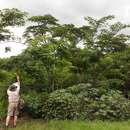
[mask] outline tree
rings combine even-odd
[[[81,38],[81,36],[80,29],[73,24],[62,24],[64,25],[60,25],[56,27],[53,27],[52,30],[53,34],[52,32],[52,36],[61,39],[59,40],[63,40],[67,39],[70,43],[72,47],[74,47],[80,42]]]
[[[23,26],[25,23],[25,19],[27,15],[27,13],[25,12],[23,12],[17,9],[13,8],[11,9],[6,9],[0,10],[0,41],[3,41],[10,38],[12,34],[7,27],[16,26]]]
[[[37,36],[42,36],[46,34],[50,34],[51,33],[51,29],[53,26],[57,26],[58,24],[57,22],[59,21],[54,17],[52,15],[46,14],[48,15],[40,16],[33,16],[28,19],[29,22],[34,23],[34,25],[30,26],[27,27],[26,31],[25,31],[23,36],[27,38],[27,40],[35,38]]]
[[[129,25],[123,24],[121,22],[117,22],[113,24],[111,23],[110,25],[109,21],[113,19],[115,17],[112,15],[108,15],[110,16],[103,17],[99,19],[98,20],[91,17],[86,17],[85,19],[87,23],[87,25],[82,27],[81,26],[81,30],[83,39],[84,46],[85,44],[87,48],[96,49],[100,50],[102,53],[113,52],[120,51],[124,50],[127,46],[127,43],[130,37],[129,35],[121,34],[121,32],[122,30],[127,28],[130,27]]]

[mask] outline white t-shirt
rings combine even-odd
[[[8,98],[9,102],[13,102],[14,103],[19,101],[20,95],[19,97],[20,86],[19,82],[15,82],[17,83],[13,83],[13,85],[17,86],[16,90],[14,91],[10,91],[9,89],[7,90]]]

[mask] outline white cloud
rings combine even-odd
[[[19,54],[25,49],[26,49],[27,46],[23,44],[17,43],[10,42],[6,43],[0,43],[0,58],[6,58],[12,56],[18,55]],[[11,48],[11,52],[9,52],[5,53],[5,47],[10,47]]]

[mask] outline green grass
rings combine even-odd
[[[130,130],[130,120],[128,121],[116,122],[112,122],[104,121],[106,122],[100,121],[91,121],[93,122],[89,121],[52,121],[46,122],[39,120],[32,120],[34,121],[24,122],[22,124],[22,122],[18,124],[16,128],[10,128],[9,130],[13,129],[14,130]]]

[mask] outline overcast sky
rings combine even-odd
[[[84,17],[87,16],[100,17],[105,16],[110,14],[114,14],[116,17],[116,19],[125,23],[130,23],[130,0],[0,0],[0,9],[7,8],[17,8],[21,10],[26,11],[31,15],[39,15],[50,14],[56,17],[62,23],[73,23],[79,25],[81,25],[85,23],[84,21]],[[17,31],[19,35],[22,29],[21,29]]]
[[[0,8],[13,8],[13,7],[24,10],[28,12],[32,15],[37,15],[52,14],[62,22],[70,22],[78,24],[80,23],[81,25],[83,22],[83,17],[88,16],[93,16],[98,17],[105,16],[110,14],[114,14],[119,19],[126,22],[130,22],[130,0],[0,0]]]

